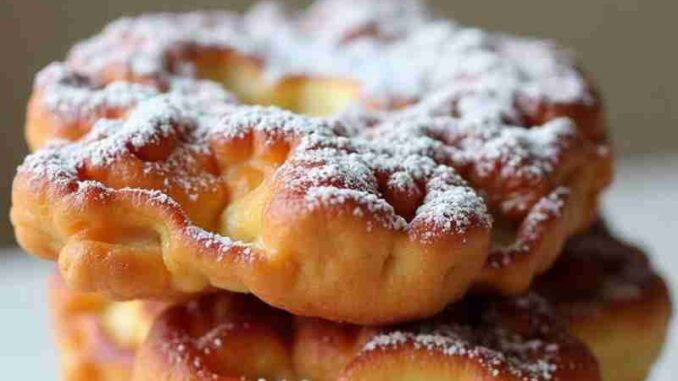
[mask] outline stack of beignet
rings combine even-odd
[[[33,153],[20,166],[14,179],[11,217],[19,243],[33,255],[58,261],[60,273],[50,284],[51,303],[66,380],[489,380],[642,380],[663,344],[671,308],[667,288],[640,251],[614,239],[597,218],[598,197],[611,180],[612,159],[599,97],[572,57],[551,42],[492,33],[433,18],[418,1],[320,0],[304,11],[290,12],[277,3],[260,3],[246,13],[210,12],[147,15],[115,21],[98,35],[76,45],[65,61],[51,64],[38,74],[28,110],[26,136]]]

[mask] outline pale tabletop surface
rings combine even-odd
[[[655,156],[623,161],[619,164],[615,184],[606,197],[604,209],[609,221],[616,231],[623,234],[626,239],[642,244],[652,253],[655,264],[670,282],[674,295],[678,295],[678,256],[674,255],[678,225],[678,157],[663,157]],[[24,255],[17,249],[0,250],[0,368],[4,374],[3,379],[39,380],[57,380],[56,360],[51,338],[45,302],[45,280],[54,265]],[[667,346],[652,376],[651,381],[673,381],[678,371],[678,336],[674,325]]]

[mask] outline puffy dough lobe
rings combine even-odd
[[[324,119],[303,117],[276,109],[223,104],[219,108],[180,94],[164,94],[144,101],[121,119],[102,119],[78,142],[57,144],[30,155],[19,170],[14,183],[12,217],[19,241],[26,249],[44,257],[58,259],[67,283],[85,290],[99,290],[117,298],[165,297],[214,287],[235,291],[250,291],[270,303],[298,314],[366,324],[393,322],[431,315],[462,296],[473,283],[509,294],[526,290],[533,276],[549,268],[566,238],[591,220],[587,209],[600,187],[600,167],[582,161],[592,153],[566,120],[555,121],[541,129],[496,131],[496,125],[469,125],[448,117],[436,121],[435,132],[456,138],[433,140],[420,121],[399,121],[396,136],[378,131],[391,128],[390,121],[363,133],[351,134],[344,124]],[[542,189],[536,203],[528,201],[517,214],[497,212],[494,227],[488,208],[494,209],[494,202],[478,195],[500,195],[471,176],[470,184],[460,176],[476,154],[499,149],[496,163],[510,182],[521,181],[522,172],[535,173],[541,180],[550,173],[530,169],[564,166],[563,181]],[[546,158],[540,156],[540,149],[553,153]],[[498,251],[503,257],[497,261],[491,251]],[[503,162],[514,156],[518,162]]]
[[[160,302],[140,301],[113,303],[97,294],[78,292],[67,289],[60,276],[56,274],[49,280],[49,304],[58,354],[61,379],[65,381],[127,381],[131,379],[134,359],[137,348],[145,338],[155,317],[165,308],[165,304]]]
[[[20,245],[36,255],[57,260],[68,284],[81,290],[100,291],[119,299],[174,296],[216,288],[253,293],[268,303],[298,314],[363,324],[380,324],[430,316],[472,288],[506,294],[525,292],[534,277],[551,267],[566,239],[590,225],[600,192],[610,182],[610,160],[599,101],[591,84],[577,68],[572,58],[548,42],[499,35],[431,19],[416,1],[363,2],[342,8],[341,1],[325,0],[293,17],[274,5],[259,5],[243,16],[225,12],[148,15],[116,21],[98,35],[75,46],[64,63],[51,64],[37,78],[28,114],[27,137],[32,148],[45,147],[23,163],[14,182],[12,219]],[[242,101],[279,105],[299,112],[340,114],[320,120],[274,109],[239,105],[220,85],[233,90]],[[357,116],[349,122],[345,108],[356,102]],[[412,51],[421,52],[421,61],[413,62]]]
[[[555,320],[547,304],[536,296],[527,296],[504,300],[470,299],[452,306],[441,314],[427,321],[391,327],[363,327],[339,324],[280,313],[250,297],[221,294],[210,296],[170,309],[157,320],[148,338],[139,350],[134,372],[134,380],[192,380],[271,379],[360,380],[458,379],[469,380],[494,379],[519,380],[599,380],[597,363],[586,347],[568,334]]]
[[[564,252],[551,270],[537,280],[534,289],[550,301],[559,315],[568,322],[571,332],[586,343],[598,359],[604,380],[640,381],[646,378],[665,341],[672,312],[672,304],[667,285],[653,269],[646,255],[639,248],[613,238],[603,222],[598,221],[591,230],[570,240],[565,247]]]
[[[474,320],[498,316],[468,300],[451,307],[437,318],[416,324],[412,323],[389,328],[330,323],[321,319],[293,317],[244,297],[214,296],[220,302],[201,300],[190,303],[191,307],[173,315],[171,328],[163,317],[165,336],[179,341],[177,332],[186,332],[183,322],[194,322],[184,340],[191,345],[202,345],[203,352],[222,351],[211,364],[222,364],[219,371],[251,375],[264,374],[275,377],[274,373],[313,379],[334,379],[371,341],[370,350],[380,348],[389,354],[364,355],[369,360],[359,360],[351,372],[388,375],[423,373],[431,379],[446,373],[459,378],[458,367],[440,362],[446,355],[413,350],[409,345],[437,348],[451,342],[449,323],[467,322],[480,336],[487,327]],[[643,380],[658,354],[666,336],[672,306],[666,286],[641,251],[612,237],[600,221],[594,228],[569,240],[564,253],[551,270],[537,280],[532,290],[548,302],[557,318],[566,324],[569,332],[589,347],[599,362],[603,380]],[[134,327],[150,327],[154,314],[139,313],[138,302],[110,302],[98,295],[66,290],[56,278],[51,284],[51,304],[59,338],[59,348],[65,360],[62,367],[65,374],[76,374],[72,369],[92,369],[102,372],[115,366],[126,378],[132,371],[131,353],[139,347],[146,331]],[[234,357],[233,353],[241,354],[250,351],[234,345],[246,345],[252,337],[249,348],[258,348],[261,341],[277,343],[272,355]],[[97,355],[117,342],[110,338],[125,338],[124,360]],[[168,379],[181,379],[175,372],[186,367],[186,363],[165,369]],[[169,351],[169,347],[160,345],[166,339],[155,336],[153,347]],[[163,364],[143,362],[136,367],[147,369]],[[524,312],[510,314],[510,321],[521,321]],[[210,331],[207,327],[228,326],[229,334],[222,333],[224,327]],[[230,343],[216,340],[219,335],[230,338]],[[448,330],[437,330],[438,336],[430,334],[444,324]],[[268,367],[260,373],[253,364]],[[184,369],[187,379],[197,376]],[[481,378],[483,371],[470,366],[469,373],[475,368]],[[93,374],[80,370],[78,374]],[[208,337],[215,340],[210,346]],[[502,313],[509,311],[502,306]]]

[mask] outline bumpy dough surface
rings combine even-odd
[[[20,244],[35,255],[58,260],[63,276],[71,286],[123,299],[173,296],[216,288],[253,293],[268,303],[297,314],[365,324],[389,323],[430,316],[472,288],[510,294],[526,290],[534,276],[549,269],[567,238],[591,223],[599,193],[610,180],[610,161],[597,97],[570,57],[547,42],[497,35],[430,18],[413,2],[359,2],[349,7],[342,1],[320,1],[305,13],[285,16],[275,6],[260,6],[242,17],[228,12],[151,15],[117,21],[97,36],[76,46],[65,63],[53,63],[38,76],[29,109],[27,137],[33,148],[44,147],[26,159],[14,180],[11,218]],[[332,118],[311,118],[275,108],[240,105],[236,99],[279,105],[302,112],[336,113]],[[222,90],[218,82],[235,91],[237,98]]]
[[[537,280],[533,289],[554,305],[556,313],[567,322],[571,332],[588,345],[600,363],[604,381],[641,381],[646,379],[665,342],[672,313],[672,304],[667,285],[653,269],[647,256],[637,247],[613,238],[603,222],[598,221],[590,230],[568,241],[561,256],[551,269]]]
[[[420,350],[444,351],[442,344],[451,341],[443,327],[466,333],[456,338],[468,346],[472,337],[492,337],[496,328],[496,306],[470,309],[474,302],[466,301],[449,307],[447,311],[428,321],[397,326],[364,328],[309,318],[294,317],[245,298],[225,295],[212,297],[189,303],[189,307],[178,307],[159,319],[151,338],[144,345],[145,354],[140,356],[137,379],[144,380],[143,376],[165,365],[165,379],[199,380],[198,368],[191,368],[191,360],[203,365],[202,375],[210,378],[215,371],[220,377],[246,375],[254,379],[264,376],[334,380],[353,359],[360,356],[368,342],[387,344],[387,336],[393,345],[419,337]],[[510,322],[521,321],[526,315],[535,316],[534,307],[539,306],[540,314],[553,315],[567,326],[567,331],[585,343],[599,362],[603,380],[641,381],[645,378],[665,341],[671,310],[671,303],[666,286],[641,251],[610,236],[600,222],[594,228],[569,240],[564,253],[551,270],[537,279],[531,291],[547,301],[548,306],[532,303],[539,298],[526,298],[520,312],[509,316]],[[138,349],[156,315],[138,312],[153,310],[153,305],[139,308],[135,303],[106,301],[102,296],[64,290],[62,282],[52,281],[52,314],[58,317],[55,329],[62,336],[79,338],[59,341],[60,357],[73,360],[63,363],[64,370],[89,368],[89,373],[64,372],[64,374],[113,374],[109,370],[118,363],[115,373],[123,376],[115,380],[129,380],[133,369],[132,353]],[[109,351],[116,338],[135,337],[129,331],[144,335],[125,347],[126,360],[96,355]],[[247,343],[271,350],[235,358],[231,355],[246,353],[238,345]],[[411,360],[402,360],[405,364],[391,371],[403,371]],[[96,379],[72,377],[70,381],[109,379],[105,377]],[[390,357],[407,350],[391,348]],[[433,364],[445,357],[431,353]],[[88,329],[78,330],[84,320]],[[226,364],[216,370],[211,364]],[[409,354],[421,355],[409,347]],[[500,303],[510,305],[520,299]],[[502,314],[512,311],[501,307]],[[526,344],[533,339],[522,337]],[[482,372],[468,377],[481,377]],[[563,354],[554,354],[549,361]],[[373,377],[386,374],[378,372]]]
[[[148,301],[112,302],[98,294],[73,291],[67,288],[60,276],[55,274],[49,280],[49,307],[58,355],[61,381],[130,381],[131,377],[136,351],[146,337],[155,318],[165,307],[164,303]]]
[[[599,380],[598,364],[583,344],[572,337],[554,320],[546,303],[534,295],[502,300],[486,300],[471,298],[448,308],[445,312],[426,321],[387,328],[350,326],[274,312],[267,306],[249,296],[220,295],[204,298],[181,307],[172,308],[157,320],[148,338],[139,350],[133,380],[225,380],[240,377],[251,379],[372,380],[479,380],[486,379],[511,380]]]

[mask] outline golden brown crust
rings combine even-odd
[[[593,229],[570,240],[563,255],[549,272],[539,278],[533,288],[551,304],[559,318],[567,322],[568,330],[590,348],[600,364],[603,380],[641,381],[646,375],[664,343],[671,310],[671,303],[666,286],[640,251],[611,237],[598,222]],[[221,334],[233,344],[222,348],[212,348],[208,339],[189,341],[186,350],[194,351],[192,357],[185,357],[186,362],[200,357],[199,363],[220,364],[220,372],[236,371],[251,375],[296,375],[317,381],[341,373],[374,335],[385,334],[384,328],[331,323],[320,319],[294,317],[252,301],[248,297],[214,296],[190,304],[191,308],[179,308],[156,327],[156,337],[145,344],[144,364],[136,366],[146,372],[157,372],[170,380],[196,380],[184,361],[169,367],[164,366],[171,342],[177,340],[186,344],[187,337],[216,337]],[[458,371],[457,367],[444,365],[436,355],[418,353],[407,347],[388,350],[389,356],[365,355],[346,371],[356,376],[363,374],[400,374],[431,371],[439,376]],[[68,350],[76,354],[69,357],[96,369],[102,369],[106,364],[115,365],[110,361],[101,363],[81,354],[92,353],[91,347],[72,341],[72,346],[60,346],[62,353]],[[88,294],[79,294],[56,286],[56,291],[64,296],[52,299],[55,311],[64,310],[63,301],[78,300],[80,304],[91,301],[101,304],[101,298]],[[230,348],[208,361],[190,347],[198,344],[202,350]],[[444,320],[468,318],[469,311],[453,307],[447,310]],[[102,317],[91,309],[79,308],[80,313],[92,322]],[[259,355],[241,356],[234,360],[228,353],[242,354],[254,347]],[[502,310],[514,324],[522,314]],[[194,322],[188,336],[181,337],[180,332],[186,333],[186,322]],[[227,330],[214,330],[207,334],[208,328],[219,325]],[[147,319],[148,315],[134,315],[130,319]],[[408,337],[390,335],[401,341],[407,342]],[[78,322],[70,314],[68,323]],[[86,365],[70,366],[75,369],[83,369]],[[412,356],[420,358],[416,363],[411,360]],[[217,311],[230,312],[221,316]],[[471,367],[481,374],[483,370]]]
[[[648,259],[640,249],[612,237],[602,221],[598,221],[592,229],[570,240],[554,267],[537,281],[534,288],[551,302],[560,316],[567,321],[571,331],[588,345],[599,360],[604,380],[640,381],[646,378],[665,341],[672,310],[672,304],[667,285],[653,269]]]
[[[57,138],[61,141],[28,157],[14,180],[11,217],[19,243],[31,253],[57,261],[67,284],[84,291],[99,291],[118,299],[166,297],[215,289],[253,293],[268,303],[297,314],[362,324],[384,324],[431,316],[473,288],[511,295],[526,291],[534,277],[551,267],[566,239],[590,225],[599,195],[611,179],[611,163],[598,96],[570,58],[547,43],[469,31],[448,25],[442,41],[424,40],[436,70],[449,66],[451,72],[436,77],[412,62],[406,50],[380,51],[411,42],[432,23],[424,16],[405,11],[399,2],[360,5],[377,24],[336,15],[327,0],[281,30],[296,39],[320,13],[337,27],[337,35],[318,40],[312,51],[344,57],[353,42],[376,44],[374,53],[357,57],[363,64],[336,71],[301,71],[287,67],[273,85],[264,79],[289,50],[248,37],[274,38],[276,34],[251,20],[278,16],[277,10],[264,7],[244,17],[227,13],[142,16],[117,22],[97,36],[76,46],[65,63],[48,66],[37,78],[28,113],[27,139],[34,150]],[[277,104],[298,111],[338,111],[331,105],[361,102],[357,118],[312,119],[274,109],[238,105],[218,84],[231,88],[246,101]],[[409,68],[414,72],[391,79],[369,68],[384,56],[386,66]],[[401,34],[381,26],[409,24]],[[523,53],[529,53],[538,61],[525,63]],[[473,47],[456,51],[459,40]],[[439,42],[449,47],[439,58]],[[411,74],[422,81],[404,80]]]
[[[49,282],[49,303],[60,363],[61,379],[65,381],[130,381],[136,349],[150,327],[155,316],[159,314],[164,307],[160,302],[140,302],[112,303],[99,295],[68,290],[59,276],[52,276]],[[118,325],[118,318],[123,321]]]
[[[191,112],[210,113],[210,104],[195,105],[157,95],[118,120],[109,120],[79,142],[51,147],[28,157],[14,181],[12,217],[19,243],[29,251],[58,261],[68,283],[83,290],[98,290],[117,298],[164,297],[183,292],[198,292],[210,287],[252,292],[270,303],[298,314],[369,324],[392,322],[432,315],[451,300],[458,299],[472,283],[507,294],[525,291],[533,276],[549,268],[566,237],[588,225],[600,191],[609,180],[609,159],[561,120],[535,131],[516,128],[477,130],[445,118],[426,128],[405,120],[369,128],[370,145],[348,140],[329,123],[279,112],[242,106],[221,107],[207,123],[191,116]],[[488,209],[495,210],[495,218],[505,220],[512,239],[508,244],[491,241]],[[410,153],[410,139],[426,139],[439,153]],[[331,295],[339,296],[331,306],[324,302]],[[497,247],[487,260],[489,244]],[[474,190],[458,174],[467,178]]]
[[[533,295],[500,301],[475,299],[452,306],[444,313],[427,321],[388,328],[376,328],[349,326],[279,313],[251,297],[221,294],[202,298],[187,305],[171,308],[157,320],[148,338],[139,350],[134,373],[134,380],[205,380],[258,379],[369,380],[436,379],[563,380],[599,380],[597,363],[583,345],[568,335],[555,320],[542,300]],[[256,351],[256,356],[250,356],[248,351]]]

